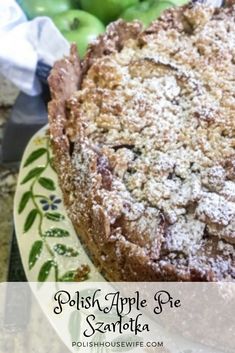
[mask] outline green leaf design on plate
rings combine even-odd
[[[22,170],[24,175],[20,181],[22,186],[28,182],[28,188],[22,192],[18,205],[18,214],[25,213],[23,229],[24,233],[36,232],[40,238],[33,241],[28,256],[28,266],[31,271],[34,267],[39,266],[38,281],[43,282],[54,276],[55,281],[67,281],[84,280],[86,275],[90,271],[89,267],[85,265],[80,268],[76,269],[60,271],[56,260],[59,256],[74,257],[79,255],[75,245],[75,248],[62,244],[62,238],[69,237],[70,233],[63,224],[58,223],[66,218],[65,216],[53,206],[53,199],[57,204],[62,200],[56,199],[54,193],[56,189],[56,182],[53,177],[46,172],[54,168],[54,158],[51,153],[48,138],[45,138],[46,145],[35,149],[26,157],[23,167],[29,167]],[[45,253],[46,256],[44,261],[41,255]],[[40,191],[43,188],[51,193]],[[43,207],[44,204],[49,207]],[[54,225],[59,227],[52,227]]]
[[[59,255],[63,255],[69,257],[76,257],[78,254],[78,252],[72,248],[70,247],[68,247],[63,244],[55,244],[53,248],[55,252]]]
[[[46,214],[45,212],[45,217],[49,220],[53,221],[58,222],[65,219],[65,218],[62,214],[55,212],[51,213],[53,212],[49,213],[51,212],[47,212]]]
[[[134,334],[132,335],[124,334],[122,335],[121,335],[112,340],[112,342],[132,342],[143,341],[143,338],[139,336],[135,336]],[[112,347],[111,351],[115,352],[128,351],[132,350],[134,349],[133,345],[132,347],[128,347],[124,346],[126,347]]]
[[[26,232],[30,229],[34,222],[36,218],[39,213],[40,212],[36,209],[32,209],[34,210],[31,210],[26,219],[24,226],[24,232]]]
[[[49,178],[44,177],[40,177],[38,181],[41,186],[48,190],[53,191],[55,190],[55,185],[53,180]]]
[[[67,272],[63,275],[62,276],[60,279],[61,282],[70,282],[74,281],[75,277],[77,271],[75,270],[73,270],[75,271],[71,270]]]
[[[35,242],[32,247],[30,252],[29,259],[29,269],[32,269],[38,259],[41,254],[43,247],[43,243],[40,239],[39,241],[35,241]]]
[[[37,167],[33,169],[29,171],[29,172],[25,177],[21,183],[21,184],[25,184],[25,183],[41,174],[44,170],[44,167]]]
[[[81,318],[80,312],[76,310],[71,313],[69,320],[69,328],[70,336],[72,341],[79,341],[80,336]]]
[[[68,231],[60,228],[52,228],[48,230],[44,233],[45,238],[46,237],[54,237],[58,238],[67,237],[70,235]]]
[[[39,158],[48,151],[44,148],[40,148],[36,150],[31,153],[26,160],[24,164],[24,167],[28,166],[30,164]]]
[[[32,195],[30,191],[28,191],[24,193],[19,204],[18,211],[19,214],[22,213],[26,206],[28,202],[31,197],[31,195]]]
[[[55,266],[55,264],[53,260],[48,260],[50,261],[45,262],[42,266],[39,273],[38,277],[38,281],[41,282],[45,282],[49,275],[51,270],[51,268]]]

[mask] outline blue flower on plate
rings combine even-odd
[[[54,210],[56,210],[58,208],[58,204],[62,203],[61,202],[61,199],[59,198],[55,195],[50,195],[49,198],[45,199],[40,199],[40,203],[42,204],[42,208],[44,211],[48,211],[49,209]]]

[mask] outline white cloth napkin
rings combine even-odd
[[[0,72],[11,81],[22,91],[27,94],[32,96],[40,94],[41,90],[41,85],[36,76],[37,63],[40,61],[50,66],[56,61],[69,53],[69,44],[49,18],[45,17],[38,17],[31,21],[27,21],[26,17],[16,1],[12,0],[0,0]]]

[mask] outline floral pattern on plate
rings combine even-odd
[[[48,280],[53,281],[102,281],[104,280],[95,267],[87,255],[81,244],[65,211],[56,173],[53,166],[53,156],[47,132],[47,126],[41,130],[32,138],[27,147],[22,160],[15,197],[14,208],[14,217],[16,232],[23,263],[27,278],[31,281],[36,281],[43,282]]]

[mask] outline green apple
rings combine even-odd
[[[189,0],[168,0],[175,6],[181,6],[186,4],[189,3]],[[160,1],[156,0],[155,3],[156,1],[156,3]]]
[[[29,19],[32,19],[38,16],[48,16],[50,17],[57,14],[68,10],[78,6],[79,5],[76,6],[75,0],[23,0],[19,0],[17,1]]]
[[[55,24],[64,36],[70,43],[74,42],[77,44],[78,50],[80,57],[83,57],[86,51],[88,44],[96,38],[97,36],[105,31],[105,28],[101,21],[94,16],[84,11],[80,10],[71,10],[64,12],[53,17],[52,19]]]
[[[171,1],[144,1],[134,6],[130,7],[123,12],[120,17],[125,20],[128,21],[132,21],[136,19],[142,21],[145,26],[147,26],[154,20],[160,16],[164,10],[173,6],[174,6]]]
[[[100,20],[106,24],[117,19],[122,12],[127,8],[131,6],[135,5],[139,3],[139,0],[86,0],[80,0],[82,9],[94,15],[100,19]]]

